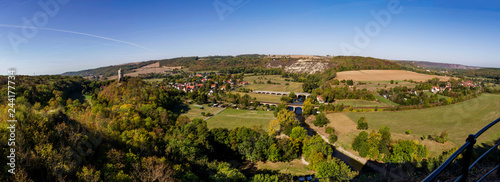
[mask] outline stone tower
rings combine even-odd
[[[121,67],[118,71],[118,80],[119,82],[123,80],[123,73]]]

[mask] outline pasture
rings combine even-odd
[[[255,90],[273,91],[290,92],[303,92],[302,87],[302,83],[297,82],[285,81],[285,78],[282,78],[281,75],[261,75],[257,76],[245,76],[244,81],[246,81],[250,84],[242,87],[245,88]],[[275,84],[267,84],[267,81],[271,81],[273,83],[277,83]],[[255,80],[258,83],[254,83]]]
[[[335,128],[339,137],[338,144],[350,150],[353,139],[360,131],[356,129],[357,120],[361,117],[366,117],[368,122],[369,127],[368,131],[377,130],[383,126],[389,126],[393,139],[412,139],[417,140],[427,146],[431,152],[431,155],[439,155],[443,150],[463,145],[468,134],[474,134],[485,126],[499,117],[500,117],[500,95],[490,94],[483,94],[483,96],[456,104],[426,109],[411,110],[405,111],[372,112],[362,113],[351,112],[341,113],[332,113],[327,115],[331,122],[329,125]],[[500,138],[500,125],[497,124],[481,135],[478,139],[478,143],[491,141]],[[423,142],[419,137],[435,134],[439,134],[445,130],[448,134],[448,142],[442,144],[426,139]],[[404,134],[409,128],[413,132],[409,135]]]
[[[207,118],[206,116],[202,116],[201,112],[209,113],[213,114],[223,109],[221,108],[214,107],[210,107],[207,105],[203,105],[202,104],[203,108],[202,110],[201,107],[196,106],[193,104],[189,104],[187,109],[186,107],[184,110],[185,112],[180,115],[182,116],[186,116],[192,120],[192,119],[197,118],[205,119]],[[178,110],[182,109],[183,108],[179,108]]]
[[[341,80],[347,80],[351,79],[355,81],[381,81],[400,80],[398,81],[404,80],[425,81],[436,77],[443,81],[446,81],[450,79],[450,77],[441,76],[433,75],[429,75],[412,72],[403,70],[359,70],[357,71],[348,71],[338,72],[336,79]]]
[[[230,109],[225,109],[225,110],[207,120],[207,124],[208,128],[226,128],[231,129],[242,126],[248,127],[259,126],[267,132],[268,124],[271,120],[275,119],[273,112],[265,111],[246,110]]]

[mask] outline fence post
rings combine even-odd
[[[463,176],[461,180],[459,181],[466,182],[467,180],[469,171],[468,168],[469,168],[472,156],[473,149],[476,142],[475,135],[471,134],[470,134],[466,140],[466,142],[469,142],[469,145],[468,145],[464,155],[462,167],[462,174]]]

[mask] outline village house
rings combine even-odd
[[[324,101],[322,97],[320,96],[322,95],[318,95],[316,98],[318,102],[322,104],[323,102],[324,104]]]
[[[431,92],[436,93],[440,91],[440,88],[437,86],[433,86],[430,90]]]

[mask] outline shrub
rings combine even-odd
[[[338,139],[338,137],[334,134],[330,134],[329,139],[328,137],[330,144],[334,144]]]
[[[365,117],[361,117],[358,121],[357,125],[357,129],[360,130],[367,130],[368,128],[368,122],[367,124],[366,119]]]
[[[407,130],[406,130],[405,134],[410,135],[411,134],[411,130],[409,129]]]
[[[201,112],[201,115],[204,116],[205,116],[205,112]]]
[[[333,127],[328,127],[330,126],[326,127],[325,132],[328,134],[334,134],[335,130]]]
[[[436,134],[430,135],[429,134],[428,139],[433,140],[439,143],[445,143],[447,140],[448,135],[446,131],[443,131],[439,136]]]

